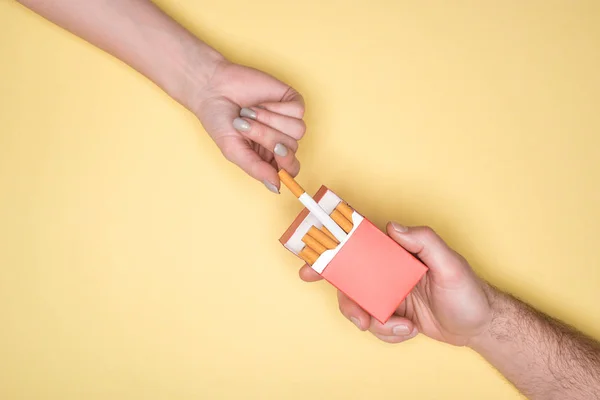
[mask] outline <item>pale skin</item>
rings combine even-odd
[[[278,192],[280,185],[277,168],[283,168],[295,176],[301,168],[295,154],[305,130],[303,98],[293,88],[265,73],[227,61],[221,54],[197,38],[147,0],[18,0],[25,6],[118,58],[150,79],[172,97],[195,114],[226,157],[273,192]],[[551,318],[491,286],[476,276],[464,258],[452,250],[429,228],[410,228],[392,223],[386,228],[389,236],[429,266],[429,271],[386,324],[379,323],[342,293],[338,295],[341,312],[361,330],[368,330],[380,339],[390,343],[400,343],[421,333],[434,339],[454,345],[470,347],[492,364],[523,393],[532,399],[592,399],[600,394],[600,346],[598,342]],[[306,281],[317,281],[321,277],[305,265],[300,271],[300,277]]]
[[[293,176],[299,172],[300,165],[295,155],[299,141],[305,133],[303,97],[288,85],[261,71],[229,62],[218,52],[200,40],[164,13],[149,0],[18,0],[21,4],[111,54],[149,78],[168,94],[195,114],[227,159],[237,165],[250,176],[263,183],[269,190],[278,193],[280,186],[277,170],[284,167]]]
[[[338,293],[340,312],[361,330],[367,330],[383,341],[390,343],[399,343],[410,339],[421,333],[433,339],[453,345],[469,347],[479,353],[530,399],[597,399],[600,394],[600,343],[568,326],[545,315],[513,297],[502,292],[477,277],[465,259],[448,247],[434,231],[425,227],[405,227],[396,223],[390,223],[387,227],[387,234],[404,248],[415,255],[429,267],[429,271],[385,325],[378,322],[342,293]],[[322,278],[308,266],[303,266],[300,271],[300,276],[303,280],[311,282]]]

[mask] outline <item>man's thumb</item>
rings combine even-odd
[[[387,231],[389,236],[409,252],[415,255],[431,269],[431,271],[442,278],[451,278],[463,272],[463,259],[451,249],[446,244],[430,227],[407,227],[391,221],[387,226]]]

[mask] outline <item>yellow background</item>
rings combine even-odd
[[[387,345],[358,330],[338,313],[334,290],[325,283],[309,285],[296,278],[300,263],[276,241],[301,207],[287,191],[277,197],[227,163],[193,116],[132,70],[11,1],[2,0],[0,12],[0,398],[7,399],[514,399],[519,394],[474,352],[437,343],[422,336],[402,345]],[[308,132],[298,153],[303,165],[299,180],[312,191],[327,183],[380,226],[390,219],[432,226],[487,279],[594,336],[600,337],[598,228],[600,224],[600,3],[596,1],[461,1],[457,2],[359,1],[162,1],[158,2],[179,21],[235,61],[263,69],[295,86],[306,96]]]

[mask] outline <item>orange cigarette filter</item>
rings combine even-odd
[[[351,222],[352,220],[353,209],[347,204],[343,202],[340,202],[336,208],[345,218]]]
[[[319,255],[320,255],[328,249],[320,243],[314,238],[308,234],[306,234],[302,239],[302,241]]]
[[[308,264],[311,265],[318,259],[319,255],[313,250],[308,246],[305,246],[300,252],[298,255]]]
[[[286,170],[281,169],[278,174],[282,183],[298,198],[302,195],[305,191]]]
[[[339,242],[331,232],[324,226],[323,225],[320,229],[320,231],[321,231],[328,236],[333,240],[335,241],[336,245],[340,243]]]
[[[283,169],[278,172],[278,174],[282,183],[289,188],[289,189],[309,211],[311,213],[316,217],[318,221],[328,228],[331,233],[340,241],[344,240],[347,232],[336,223],[311,196],[307,194],[303,188]]]
[[[348,233],[352,230],[353,225],[341,212],[336,209],[331,213],[331,217],[336,223],[338,225],[347,233]]]
[[[336,247],[338,243],[333,237],[333,239],[329,236],[314,226],[309,229],[308,234],[323,246],[327,249],[332,249]]]

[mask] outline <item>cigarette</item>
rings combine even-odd
[[[336,208],[336,210],[340,211],[345,218],[351,222],[352,222],[353,209],[347,204],[343,202],[340,202]]]
[[[332,212],[331,217],[335,222],[337,224],[347,233],[351,231],[353,226],[353,224],[348,220],[344,216],[341,212],[336,209]]]
[[[322,246],[327,249],[332,249],[336,247],[338,243],[333,239],[315,227],[313,225],[308,232],[308,235],[318,242]],[[308,245],[310,243],[304,242]]]
[[[346,238],[346,233],[319,205],[286,171],[282,169],[278,173],[282,183],[289,188],[289,189],[301,202],[323,225],[327,227],[338,241],[342,241]]]
[[[305,246],[300,252],[298,255],[308,264],[311,265],[318,259],[319,255],[313,250],[308,246]]]
[[[319,255],[320,255],[327,250],[327,248],[314,238],[311,235],[307,234],[302,238],[302,241]]]
[[[324,226],[323,225],[320,229],[320,231],[321,231],[329,237],[336,242],[336,246],[339,243],[333,234]]]

